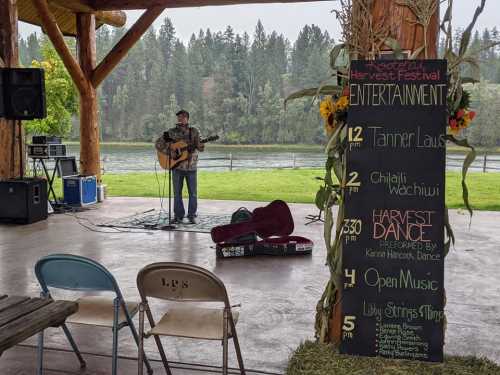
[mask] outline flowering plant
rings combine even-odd
[[[470,95],[467,91],[463,91],[461,99],[457,109],[453,111],[453,103],[449,104],[450,111],[449,109],[450,115],[448,119],[448,130],[449,134],[455,136],[459,134],[462,129],[468,128],[471,123],[474,119],[477,114],[469,109],[470,103]]]
[[[467,128],[473,120],[477,114],[473,111],[470,111],[466,109],[461,109],[456,111],[453,115],[449,117],[448,125],[450,133],[454,135],[458,135],[461,130]]]
[[[349,89],[347,85],[343,90],[341,97],[333,96],[326,96],[324,100],[320,102],[320,114],[324,121],[325,130],[328,137],[329,137],[333,134],[339,123],[346,122],[349,105]]]

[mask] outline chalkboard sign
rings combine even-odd
[[[348,135],[344,222],[342,227],[344,287],[342,302],[342,332],[341,353],[438,362],[443,361],[444,319],[444,247],[445,149],[447,89],[446,60],[381,60],[376,61],[352,61],[350,76],[350,105],[348,117]]]

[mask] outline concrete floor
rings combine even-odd
[[[113,198],[93,209],[78,214],[79,220],[70,215],[53,215],[46,221],[27,226],[0,226],[0,292],[4,294],[38,295],[39,288],[33,273],[34,264],[42,256],[57,252],[72,253],[90,257],[105,265],[114,275],[127,299],[138,299],[135,282],[137,273],[144,265],[159,261],[177,261],[195,264],[211,270],[225,282],[232,304],[242,303],[240,321],[237,326],[246,368],[282,373],[292,352],[302,341],[313,338],[315,307],[329,275],[325,265],[325,250],[322,238],[322,224],[304,225],[306,215],[316,213],[313,205],[293,204],[292,209],[296,225],[294,234],[309,237],[316,243],[313,256],[281,258],[266,257],[217,260],[209,234],[158,231],[144,232],[117,232],[109,229],[97,228],[107,233],[92,232],[78,224],[98,223],[159,207],[159,201],[155,199],[131,198]],[[480,212],[475,213],[470,229],[468,216],[461,212],[451,211],[450,217],[457,239],[456,247],[447,258],[446,279],[448,329],[445,349],[446,353],[485,356],[500,363],[500,213]],[[217,343],[193,341],[186,339],[165,339],[166,355],[173,361],[202,364],[220,365],[222,349]],[[82,351],[92,353],[109,354],[111,350],[111,333],[108,329],[74,327],[74,336]],[[35,353],[31,348],[19,347],[6,352],[0,359],[0,374],[33,373]],[[200,211],[204,213],[229,213],[242,206],[252,209],[263,204],[251,202],[217,201],[200,201]],[[79,373],[77,362],[67,353],[51,352],[46,367],[66,373]],[[120,344],[120,355],[133,357],[138,354],[129,333],[122,330]],[[50,329],[47,336],[46,346],[58,348],[69,348],[59,329]],[[108,359],[92,359],[86,374],[107,374]],[[120,374],[134,373],[136,366],[133,361],[121,360]],[[151,357],[158,358],[154,345],[148,342],[145,349]],[[71,298],[72,294],[62,292],[55,294],[55,298]],[[236,367],[235,354],[230,350],[230,366]],[[26,343],[35,344],[33,338]]]

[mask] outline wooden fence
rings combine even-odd
[[[262,166],[257,167],[249,165],[249,159],[239,159],[234,157],[232,152],[225,157],[205,158],[199,160],[199,168],[201,169],[222,168],[231,171],[234,169],[293,169],[316,168],[324,168],[324,160],[320,160],[316,163],[304,164],[298,165],[296,154],[292,154],[290,159],[278,165]],[[484,153],[478,155],[469,170],[482,171],[483,173],[490,172],[500,172],[500,155]],[[466,155],[459,155],[454,154],[446,157],[446,169],[461,169]],[[210,164],[210,163],[216,161],[224,161],[227,163]]]

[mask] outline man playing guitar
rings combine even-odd
[[[172,179],[174,194],[174,219],[173,223],[181,223],[185,215],[185,210],[182,198],[184,179],[186,180],[188,190],[189,198],[187,218],[190,224],[196,224],[195,220],[197,211],[197,173],[198,151],[204,152],[204,145],[201,141],[198,129],[189,126],[189,112],[182,110],[176,113],[177,119],[177,123],[175,127],[170,129],[161,136],[155,143],[156,150],[167,155],[169,149],[169,145],[179,141],[184,141],[188,146],[189,155],[187,159],[180,162],[176,165],[172,172]]]

